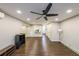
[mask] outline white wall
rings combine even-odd
[[[41,37],[42,35],[42,26],[36,25],[32,26],[31,26],[27,28],[27,31],[26,36],[29,37]],[[40,33],[35,33],[35,30],[38,29],[40,30]]]
[[[61,28],[63,29],[63,33],[61,35],[61,42],[66,45],[73,50],[78,53],[79,53],[79,16],[77,16],[77,17],[69,19],[68,20],[61,23]]]
[[[26,31],[21,27],[23,27],[23,23],[17,20],[6,15],[5,18],[1,19],[0,20],[0,50],[4,48],[9,45],[14,44],[14,39],[16,34],[22,33]]]
[[[47,27],[46,34],[49,38],[51,41],[59,41],[59,31],[58,33],[59,24],[57,23],[50,23],[52,24],[48,24]]]

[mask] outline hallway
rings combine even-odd
[[[40,37],[30,37],[26,38],[26,44],[21,47],[19,47],[21,48],[17,50],[14,55],[17,56],[25,56],[23,55],[28,56],[78,56],[78,55],[65,46],[59,42],[52,42],[49,40],[44,36],[42,38]]]
[[[79,56],[79,3],[71,3],[73,4],[69,3],[1,3],[0,6],[0,52],[1,50],[0,54],[3,55],[10,55],[14,52],[16,52],[12,55],[17,56],[77,56],[77,53]],[[48,36],[47,37],[43,35],[42,37],[43,32],[44,33]],[[16,47],[20,47],[20,48],[16,50]],[[23,43],[25,43],[24,45],[20,45]]]

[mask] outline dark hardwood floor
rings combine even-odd
[[[15,54],[13,55],[16,56],[78,56],[78,54],[77,54],[65,46],[59,42],[52,42],[49,40],[44,36],[42,38],[40,37],[33,38],[35,37],[30,37],[26,38],[26,44],[23,45],[19,48],[21,49],[16,50]]]

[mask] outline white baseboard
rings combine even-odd
[[[53,42],[60,42],[60,40],[53,40],[49,38],[50,41]]]
[[[58,40],[59,41],[53,40],[52,40],[48,39],[52,42],[61,42]]]
[[[47,36],[48,39],[52,42],[60,42],[60,40],[53,40]]]
[[[67,44],[66,44],[62,41],[60,41],[61,43],[73,51],[79,55],[79,51],[78,51]]]

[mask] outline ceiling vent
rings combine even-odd
[[[5,16],[5,14],[1,12],[0,13],[0,19],[4,18]]]

